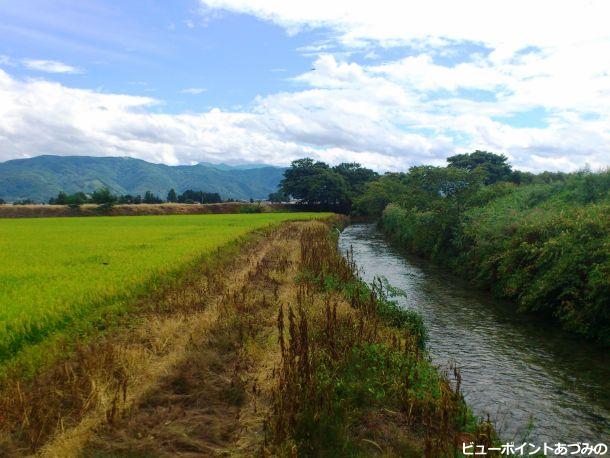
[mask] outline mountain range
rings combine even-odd
[[[223,199],[266,199],[269,193],[275,191],[285,169],[261,164],[233,166],[222,164],[201,163],[194,165],[171,166],[151,163],[135,158],[119,157],[60,156],[44,155],[31,158],[11,160],[0,163],[0,197],[8,202],[23,199],[31,199],[37,202],[45,202],[62,191],[69,193],[81,191],[88,193],[105,186],[116,194],[143,194],[148,190],[163,198],[172,187],[179,194],[188,189],[219,193]]]

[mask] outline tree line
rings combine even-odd
[[[386,205],[415,190],[422,199],[447,197],[461,202],[466,195],[475,189],[501,182],[516,184],[539,184],[566,181],[572,174],[560,172],[545,172],[538,174],[514,170],[508,162],[507,155],[478,150],[472,153],[457,154],[447,158],[447,167],[425,165],[410,167],[408,172],[386,173],[381,175],[356,163],[342,163],[333,167],[323,162],[307,158],[295,160],[285,172],[276,192],[270,194],[268,199],[273,202],[286,202],[293,199],[302,204],[314,205],[343,213],[350,213],[359,215],[380,216]]]
[[[51,205],[61,205],[78,206],[91,203],[102,205],[127,204],[157,204],[166,202],[191,204],[198,203],[204,204],[213,203],[221,203],[222,199],[218,193],[191,190],[187,190],[179,194],[173,189],[170,190],[164,200],[150,191],[146,191],[144,196],[127,194],[123,195],[118,195],[114,194],[107,188],[101,188],[89,194],[82,192],[78,192],[69,194],[61,190],[56,197],[49,199],[48,203]]]

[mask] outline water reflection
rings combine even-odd
[[[430,333],[429,350],[434,363],[443,366],[454,360],[462,371],[465,398],[477,415],[490,415],[506,440],[519,440],[527,434],[530,441],[555,443],[585,441],[610,443],[610,355],[602,349],[575,338],[550,325],[542,325],[535,319],[513,313],[514,305],[493,298],[489,295],[475,290],[466,283],[430,263],[406,255],[386,241],[372,224],[360,224],[346,228],[339,241],[342,251],[352,247],[355,261],[362,270],[364,279],[370,282],[376,274],[385,276],[391,283],[407,292],[407,298],[398,300],[406,306],[418,310],[423,316]]]

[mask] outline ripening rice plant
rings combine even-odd
[[[264,213],[260,214],[203,215],[178,215],[127,217],[9,219],[0,220],[0,367],[30,345],[38,343],[52,335],[70,332],[85,332],[87,327],[105,327],[110,317],[127,311],[134,298],[171,283],[172,279],[202,257],[252,231],[289,219],[304,219],[321,215],[310,213]]]

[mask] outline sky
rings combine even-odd
[[[484,0],[368,1],[216,0],[132,1],[0,0],[0,161],[46,154],[67,155],[128,156],[172,165],[202,162],[288,164],[295,159],[309,156],[332,164],[355,161],[379,171],[400,171],[419,164],[443,165],[448,156],[480,149],[506,154],[515,168],[528,171],[598,169],[610,166],[610,0]]]

